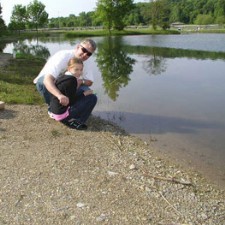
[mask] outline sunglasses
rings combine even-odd
[[[90,56],[89,57],[93,54],[90,52],[85,48],[81,45],[80,44],[82,52],[86,54],[88,55],[86,56]]]

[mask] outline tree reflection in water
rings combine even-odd
[[[14,57],[18,57],[33,58],[31,57],[39,58],[47,60],[50,55],[49,49],[39,44],[34,45],[28,44],[27,45],[24,41],[20,41],[16,43],[14,43],[13,53]]]
[[[119,90],[121,87],[125,87],[128,83],[130,79],[129,76],[133,70],[133,66],[132,66],[135,62],[135,60],[128,56],[128,54],[122,48],[122,38],[120,37],[105,37],[102,42],[98,44],[98,51],[96,55],[96,60],[98,64],[99,69],[101,72],[103,81],[103,85],[105,89],[105,91],[111,99],[115,101],[117,99]]]

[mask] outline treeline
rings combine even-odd
[[[174,22],[178,21],[182,22],[186,24],[210,24],[214,23],[219,24],[224,24],[225,22],[225,0],[169,0],[165,2],[168,2],[170,10],[170,22]]]
[[[111,30],[111,29],[122,30],[127,26],[151,26],[155,29],[158,27],[165,29],[169,28],[171,23],[178,22],[186,24],[196,24],[200,25],[213,24],[225,24],[225,0],[156,0],[143,3],[140,2],[133,5],[133,0],[125,0],[121,1],[117,0],[112,1],[110,0],[97,0],[96,11],[86,12],[82,12],[78,15],[72,14],[67,17],[48,18],[48,14],[45,10],[45,5],[37,0],[33,0],[27,7],[20,4],[14,6],[10,22],[7,28],[1,16],[2,9],[0,4],[0,29],[17,30],[29,29],[33,28],[37,30],[39,28],[62,28],[102,27]]]
[[[126,26],[141,26],[158,25],[166,28],[172,23],[176,22],[180,22],[186,24],[197,24],[201,25],[210,24],[225,24],[225,0],[157,0],[157,1],[146,3],[136,3],[131,11],[124,18],[124,22]],[[99,26],[103,26],[103,22],[96,15],[96,11],[86,12],[88,13],[82,12],[78,16],[72,15],[65,17],[51,18],[48,23],[48,27],[52,28],[63,27],[84,27]]]

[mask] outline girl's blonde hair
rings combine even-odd
[[[71,58],[68,63],[68,69],[74,67],[75,64],[79,64],[83,65],[83,61],[81,59],[74,57],[75,58]]]

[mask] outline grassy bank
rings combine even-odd
[[[10,59],[7,64],[0,67],[0,100],[8,103],[25,104],[36,104],[43,103],[42,99],[36,90],[35,86],[32,81],[37,75],[44,64],[44,60],[38,59],[32,58],[34,59]],[[0,55],[0,60],[2,56],[4,56]]]
[[[78,30],[71,28],[70,30],[67,28],[62,28],[60,29],[55,30],[47,29],[39,29],[38,32],[33,30],[33,31],[28,30],[19,32],[7,33],[6,34],[1,36],[1,41],[12,41],[22,39],[28,39],[34,37],[52,36],[59,35],[64,35],[64,36],[69,38],[76,37],[87,37],[102,36],[106,36],[110,35],[114,36],[131,35],[139,35],[160,34],[180,34],[180,32],[176,30],[163,30],[159,29],[155,30],[151,29],[126,29],[122,31],[111,30],[110,34],[108,30],[98,29],[88,29]]]
[[[133,35],[140,35],[159,34],[177,34],[181,33],[175,30],[164,30],[142,29],[126,29],[122,31],[111,30],[110,34],[108,30],[75,30],[67,32],[65,34],[66,37],[81,37],[90,36],[88,37],[95,36],[107,36],[109,35],[114,36]]]

